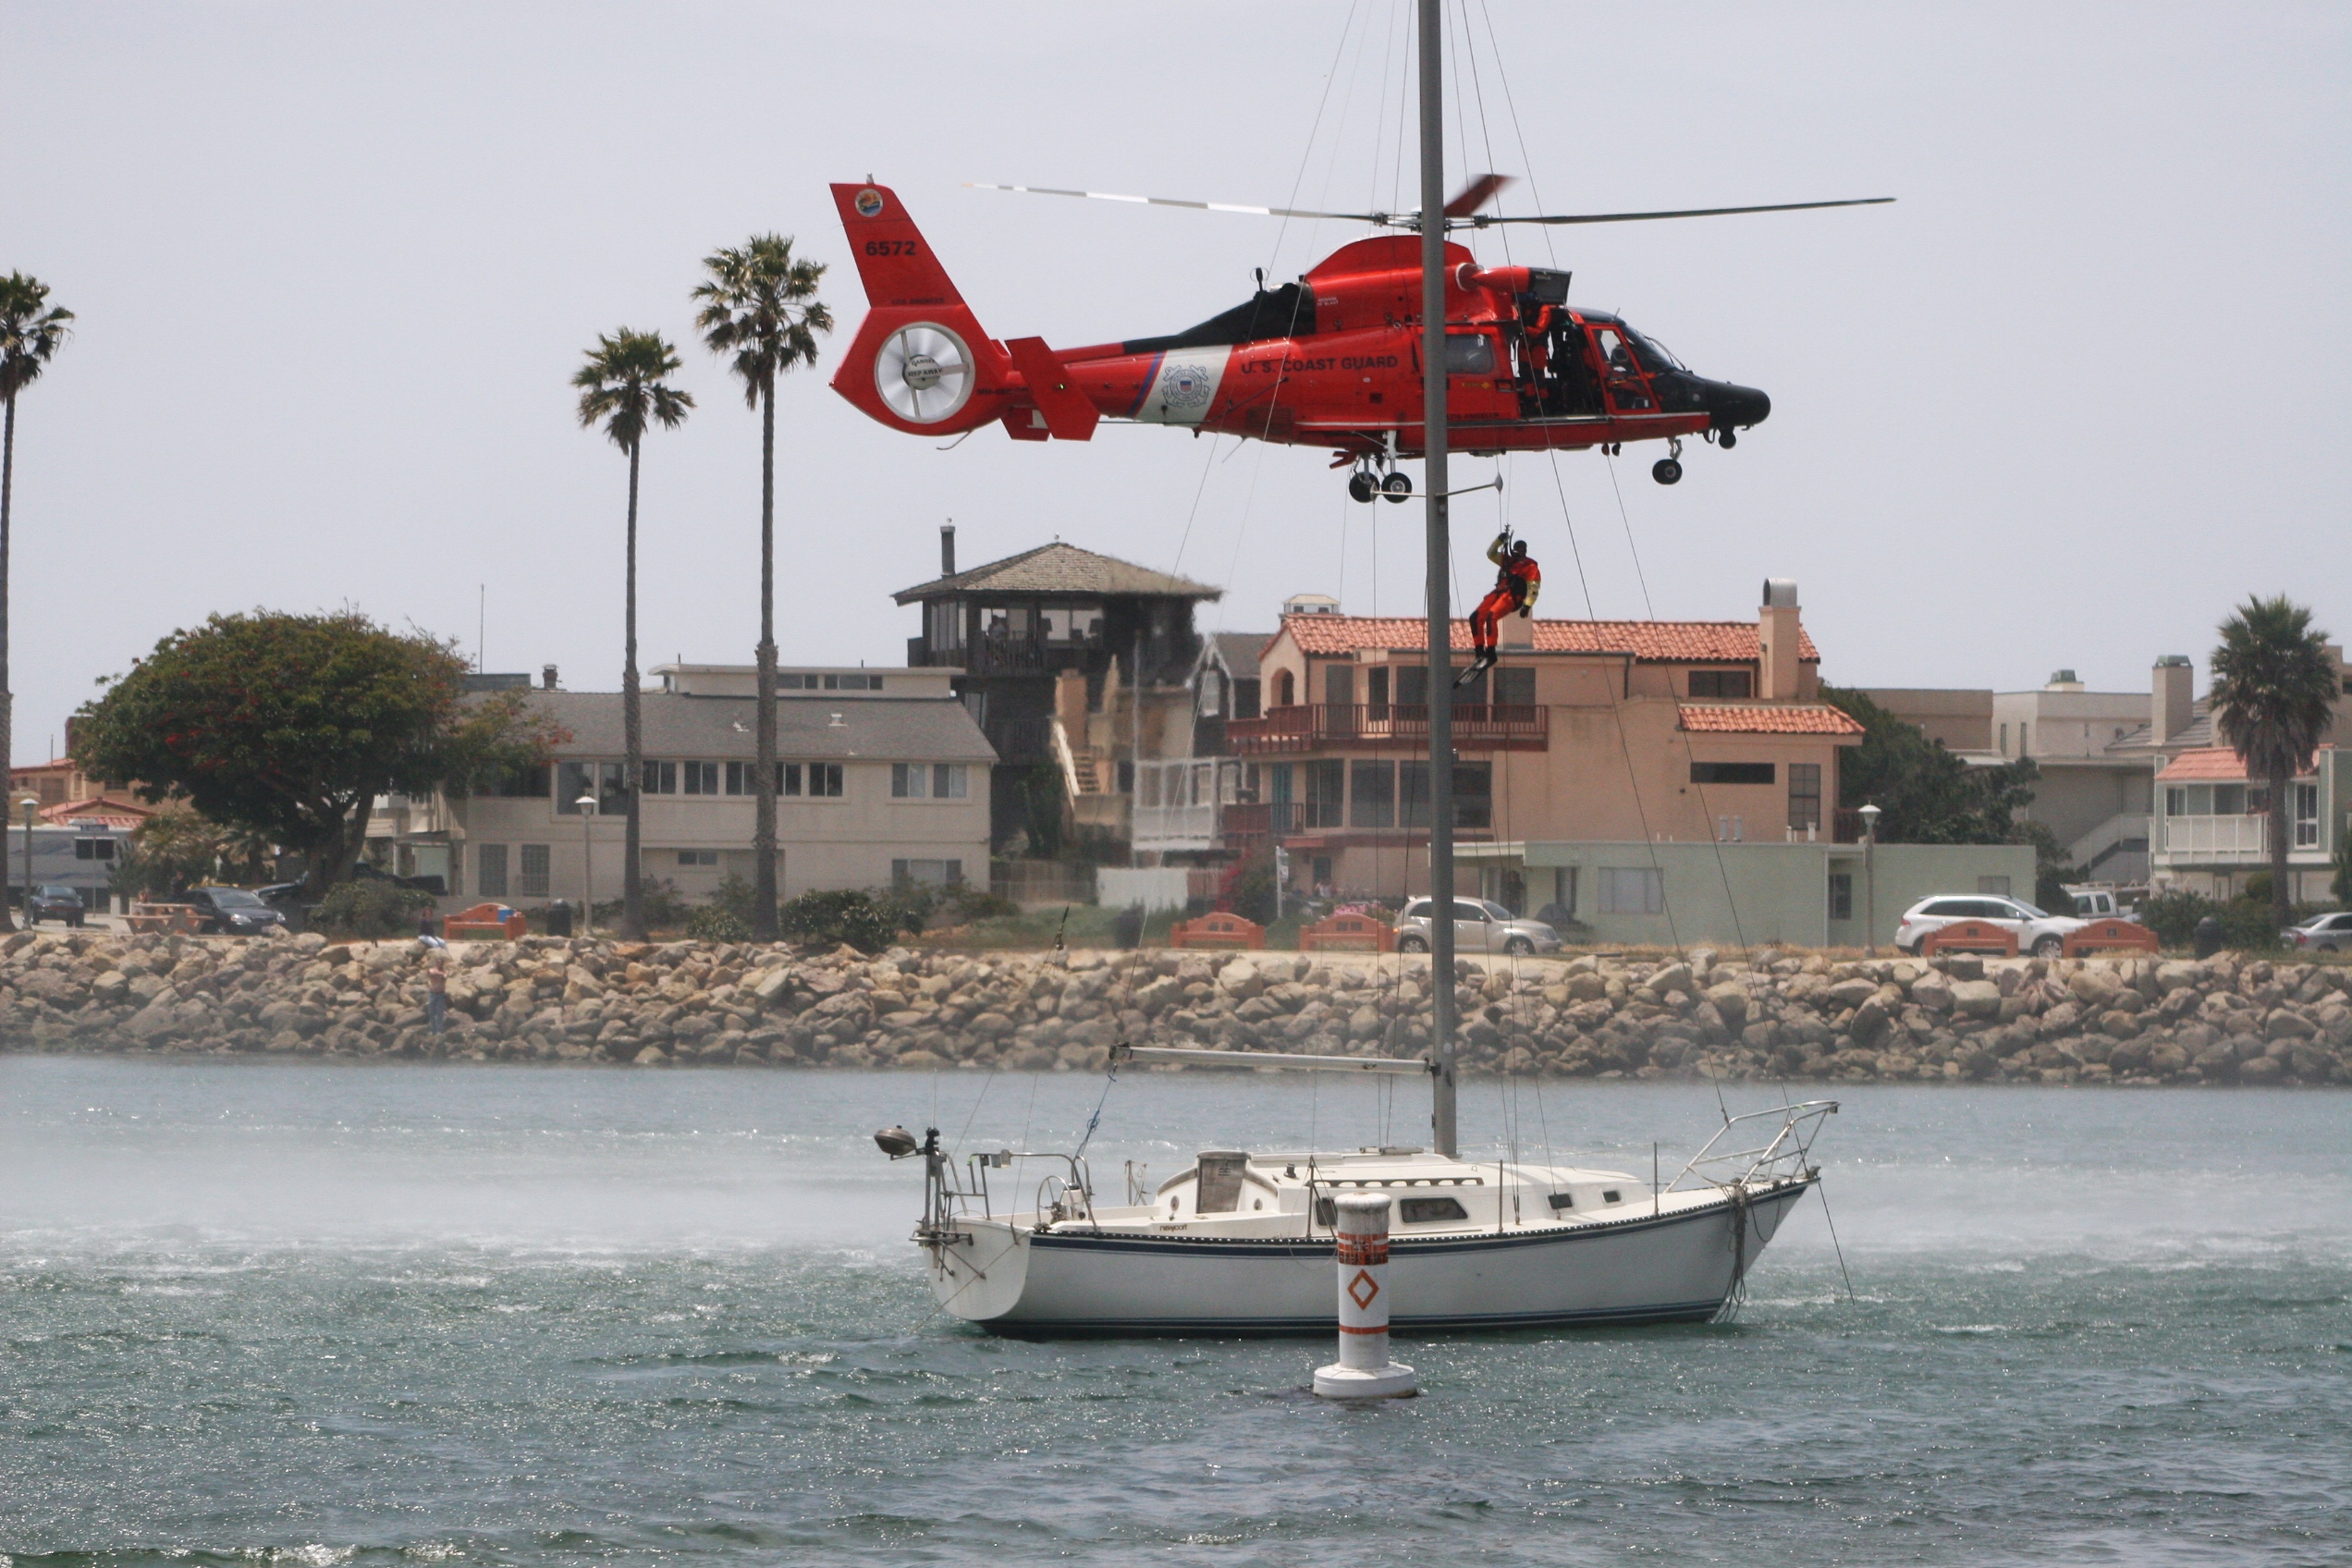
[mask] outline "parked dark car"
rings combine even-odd
[[[272,927],[284,927],[287,924],[284,914],[263,900],[255,892],[232,888],[210,887],[192,890],[183,900],[198,908],[203,931],[210,934],[255,935]]]
[[[37,924],[43,920],[59,920],[70,927],[79,928],[83,925],[86,912],[80,890],[64,886],[36,886],[27,911],[27,925]]]

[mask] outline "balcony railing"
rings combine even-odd
[[[2232,861],[2258,861],[2267,858],[2267,815],[2164,816],[2159,819],[2162,824],[2162,851],[2169,856]]]
[[[1427,745],[1428,708],[1422,704],[1320,704],[1273,707],[1259,718],[1230,720],[1227,727],[1228,748],[1237,754],[1253,755]],[[1541,750],[1548,748],[1549,709],[1538,704],[1460,704],[1452,709],[1452,736],[1457,751]]]

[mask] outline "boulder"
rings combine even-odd
[[[1978,979],[1955,982],[1952,986],[1954,1010],[1964,1018],[1990,1019],[1999,1015],[2003,999],[1996,983]]]

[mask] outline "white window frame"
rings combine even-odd
[[[1661,867],[1602,867],[1599,869],[1598,913],[1607,914],[1658,915],[1665,912],[1663,872]]]

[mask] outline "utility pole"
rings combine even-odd
[[[1450,584],[1444,251],[1446,227],[1442,164],[1442,20],[1438,0],[1418,0],[1420,208],[1422,280],[1429,748],[1432,1053],[1433,1073],[1432,1125],[1434,1152],[1450,1158],[1457,1154],[1453,887],[1453,819]]]

